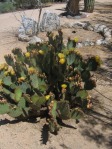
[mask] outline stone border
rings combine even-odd
[[[87,41],[77,43],[77,48],[83,47],[84,46],[88,46],[101,45],[105,45],[109,44],[109,41],[112,37],[112,30],[106,26],[105,25],[97,24],[93,26],[94,25],[92,25],[88,22],[78,22],[76,23],[65,23],[61,25],[61,28],[81,28],[85,30],[93,31],[102,35],[103,37],[103,39],[99,39],[95,42],[89,40],[85,40]]]

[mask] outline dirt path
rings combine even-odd
[[[106,47],[102,46],[88,47],[79,49],[81,53],[85,56],[90,55],[99,55],[103,61],[103,64],[96,74],[97,78],[97,89],[91,92],[93,99],[94,105],[94,109],[88,114],[84,120],[77,124],[73,120],[65,121],[66,127],[62,128],[57,136],[49,134],[49,139],[46,144],[47,136],[47,129],[45,128],[42,130],[45,120],[43,119],[38,123],[16,122],[18,121],[14,120],[7,115],[0,115],[0,149],[111,149],[112,147],[112,44]],[[23,12],[15,12],[14,14],[10,13],[0,15],[0,63],[4,61],[4,55],[11,53],[11,49],[17,47],[21,47],[24,51],[27,43],[23,43],[18,41],[14,33],[16,33],[17,29],[20,24],[16,19],[14,15],[20,20],[20,16]],[[96,0],[95,12],[92,14],[90,14],[88,18],[77,20],[69,20],[65,18],[61,18],[61,23],[69,21],[73,22],[76,21],[89,21],[93,23],[99,23],[105,24],[111,28],[112,28],[112,0]],[[65,4],[56,4],[48,8],[44,8],[44,10],[48,9],[57,13],[58,14],[62,13],[64,8],[65,8]],[[38,10],[29,10],[24,12],[30,17],[32,13],[32,18],[38,18]],[[83,34],[81,36],[81,31],[77,32],[80,34],[79,38],[84,39]],[[65,36],[68,34],[73,35],[66,31]],[[90,36],[89,31],[87,35],[85,32],[86,36]],[[83,7],[83,3],[81,3],[81,10]],[[96,37],[96,35],[93,36]]]

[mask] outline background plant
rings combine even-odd
[[[71,118],[77,120],[84,115],[84,112],[92,107],[91,97],[86,90],[90,90],[96,87],[96,83],[94,79],[93,80],[93,75],[92,71],[96,71],[99,66],[101,62],[99,56],[91,57],[87,58],[89,59],[84,60],[82,56],[75,48],[77,39],[71,40],[69,37],[67,45],[64,45],[63,40],[63,34],[61,30],[59,30],[58,35],[54,36],[50,31],[47,35],[48,37],[48,42],[38,43],[35,45],[29,45],[27,48],[27,52],[23,53],[21,49],[15,49],[12,51],[13,55],[6,55],[5,57],[6,63],[0,65],[0,93],[1,97],[0,102],[0,114],[4,114],[6,113],[15,118],[20,120],[24,119],[29,120],[33,118],[44,116],[46,117],[49,127],[50,132],[55,133],[59,130],[60,126],[59,125],[58,120],[66,120]]]
[[[13,11],[15,10],[15,8],[12,2],[3,2],[5,3],[0,2],[0,13],[3,13]]]

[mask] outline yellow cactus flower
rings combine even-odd
[[[21,78],[18,78],[18,82],[22,82],[27,78],[23,77],[19,77]]]
[[[64,90],[65,88],[66,90],[67,86],[66,84],[62,84],[61,86]]]
[[[44,55],[44,51],[40,50],[39,51],[38,50],[39,54]]]
[[[78,38],[74,38],[74,40],[77,44],[78,41]]]
[[[15,71],[12,69],[11,68],[10,73],[11,75],[15,75]]]
[[[45,98],[47,100],[51,99],[50,98],[50,95],[46,95]]]
[[[59,61],[60,64],[64,64],[65,63],[65,59],[63,58],[62,57]]]
[[[33,67],[29,67],[31,68],[28,68],[28,72],[31,74],[35,73],[36,71],[37,70]]]
[[[0,87],[3,83],[2,79],[1,78],[0,81]]]
[[[95,56],[95,58],[96,62],[100,65],[101,64],[101,60],[99,56]]]
[[[26,52],[25,55],[28,59],[30,56],[30,52]]]
[[[63,53],[58,53],[58,57],[61,59],[66,57],[65,56]]]
[[[9,75],[9,71],[5,71],[4,74],[4,75],[8,76],[6,75]]]
[[[0,70],[4,70],[2,69],[7,70],[8,69],[8,65],[5,63],[1,64],[0,65]]]

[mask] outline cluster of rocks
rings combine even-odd
[[[103,45],[108,44],[112,36],[112,30],[106,26],[104,25],[99,24],[93,25],[92,25],[88,22],[79,22],[75,23],[65,23],[60,27],[65,28],[82,28],[86,30],[93,31],[102,35],[103,39],[99,39],[94,42],[89,40],[87,40],[83,42],[77,43],[77,47],[89,46],[98,45]]]
[[[22,18],[21,25],[19,28],[18,33],[18,39],[21,41],[25,41],[33,44],[37,42],[41,42],[42,40],[36,36],[39,30],[40,31],[47,31],[45,32],[56,30],[60,28],[60,19],[57,14],[49,12],[50,11],[46,11],[43,15],[42,19],[39,24],[34,20],[30,18],[28,18],[25,16],[20,17]]]
[[[25,17],[27,16],[22,16],[22,20],[21,25],[18,31],[18,39],[21,41],[26,41],[33,44],[37,42],[42,42],[42,40],[36,36],[39,30],[40,31],[44,31],[46,32],[56,30],[60,28],[83,28],[83,29],[96,32],[102,35],[103,39],[98,39],[98,40],[94,42],[89,40],[87,40],[83,42],[77,43],[77,47],[90,46],[97,45],[101,45],[108,44],[108,43],[112,36],[112,30],[106,26],[105,25],[95,24],[97,25],[92,25],[88,22],[80,22],[74,23],[68,22],[70,23],[65,23],[62,25],[60,25],[60,19],[58,15],[49,11],[46,11],[43,15],[43,16],[39,24],[34,20],[30,18]]]

